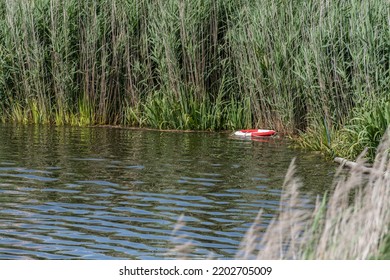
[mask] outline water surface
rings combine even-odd
[[[0,259],[163,259],[176,242],[172,238],[171,233],[180,215],[184,214],[185,225],[178,234],[187,236],[195,246],[191,258],[205,258],[209,256],[225,259],[234,258],[238,245],[260,208],[264,209],[265,225],[276,215],[284,176],[292,159],[297,157],[298,175],[302,178],[307,204],[303,207],[312,207],[315,197],[322,194],[330,185],[335,167],[314,154],[291,149],[286,141],[278,139],[263,142],[232,139],[227,133],[195,133],[167,132],[110,128],[90,128],[0,125]]]

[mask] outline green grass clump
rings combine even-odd
[[[340,134],[338,130],[331,126],[325,120],[310,127],[305,132],[301,132],[296,140],[297,146],[301,147],[308,150],[317,151],[321,152],[324,156],[332,158],[342,152],[338,149]]]
[[[248,104],[233,99],[224,101],[221,95],[214,103],[208,98],[203,98],[203,100],[197,100],[193,94],[189,94],[180,98],[177,102],[173,94],[164,94],[157,92],[149,97],[143,105],[143,109],[136,111],[128,110],[129,120],[133,119],[137,125],[141,126],[154,127],[161,129],[201,130],[221,130],[234,129],[242,127],[246,127],[250,125],[250,110]]]
[[[373,161],[379,144],[386,131],[390,125],[390,102],[388,98],[382,98],[375,101],[368,101],[356,108],[351,113],[350,120],[346,121],[344,125],[336,129],[332,126],[328,126],[325,121],[315,126],[309,128],[305,133],[301,133],[297,141],[298,145],[304,148],[311,150],[320,151],[328,157],[341,156],[353,160],[360,154],[365,151],[366,160]]]
[[[343,144],[348,152],[348,158],[354,158],[365,149],[367,149],[367,157],[371,160],[373,160],[376,153],[376,150],[382,138],[390,124],[390,101],[386,100],[380,100],[373,104],[369,103],[362,107],[355,110],[352,120],[347,125],[343,132],[346,136]]]

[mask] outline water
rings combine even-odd
[[[113,128],[91,128],[22,126],[0,125],[0,259],[163,259],[176,241],[170,235],[182,213],[186,224],[176,235],[183,235],[195,245],[191,258],[204,258],[210,255],[223,259],[234,258],[238,245],[260,208],[264,209],[265,225],[276,215],[284,176],[292,159],[297,157],[298,175],[302,178],[307,204],[303,207],[313,207],[314,198],[329,188],[333,176],[334,165],[327,163],[317,155],[291,149],[283,139],[262,142],[231,139],[227,133],[188,133],[133,130]]]

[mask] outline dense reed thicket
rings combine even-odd
[[[2,0],[0,4],[0,115],[3,121],[10,120],[21,122],[72,124],[116,124],[184,129],[227,129],[255,126],[272,128],[288,132],[314,125],[319,121],[327,126],[336,126],[342,123],[352,109],[368,99],[375,101],[378,96],[390,95],[390,59],[389,2],[385,0],[376,1],[362,0],[330,1],[301,0],[292,1],[274,0],[187,0]]]

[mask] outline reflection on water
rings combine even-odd
[[[292,158],[297,157],[298,171],[303,180],[308,202],[305,207],[312,207],[315,196],[322,193],[330,184],[334,167],[312,155],[289,149],[284,140],[260,142],[232,139],[228,134],[208,133],[189,133],[146,131],[111,128],[92,128],[21,126],[0,125],[0,259],[161,259],[165,257],[168,249],[173,246],[170,235],[180,215],[184,212],[186,225],[180,230],[196,245],[192,258],[204,258],[211,255],[217,258],[233,258],[241,239],[261,207],[265,211],[265,225],[277,212],[284,175]]]

